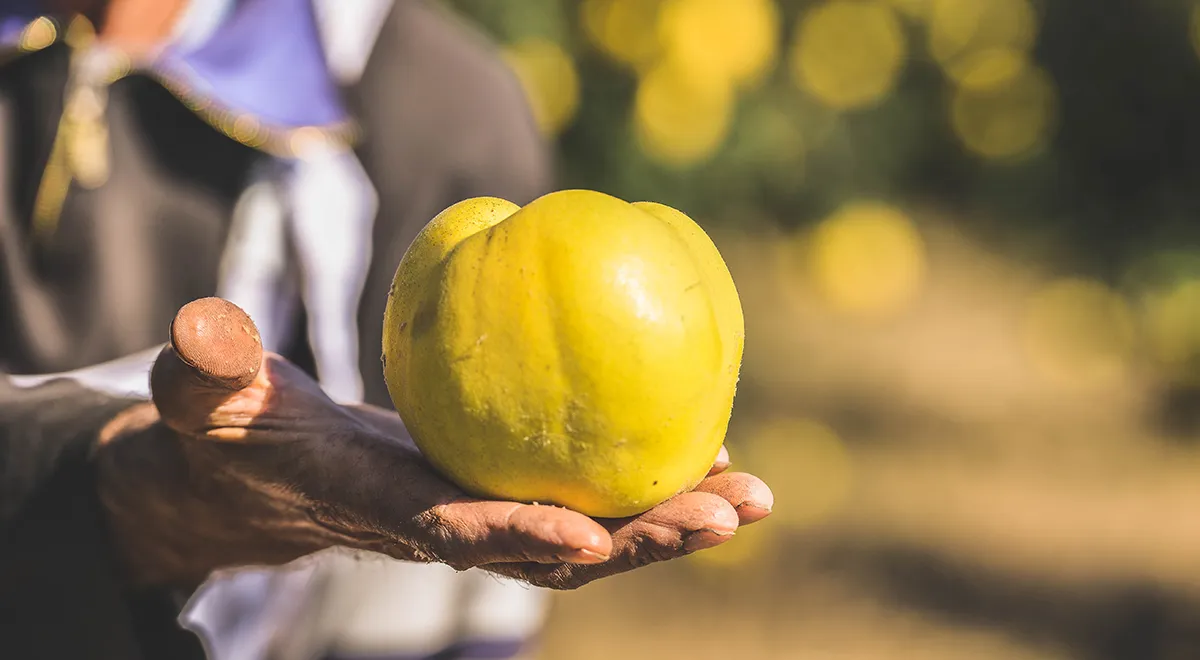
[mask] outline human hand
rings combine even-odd
[[[173,324],[169,343],[152,370],[153,403],[127,410],[104,429],[99,456],[101,494],[132,580],[141,583],[197,586],[213,570],[254,565],[279,565],[332,546],[376,552],[401,560],[444,563],[461,570],[476,567],[545,587],[564,589],[724,543],[740,525],[758,521],[770,513],[772,494],[765,484],[751,475],[727,472],[728,456],[724,450],[710,474],[694,491],[682,494],[635,518],[599,521],[561,507],[474,499],[438,475],[423,459],[394,412],[370,406],[340,406],[325,396],[315,381],[279,356],[264,353],[253,323],[241,310],[224,300],[209,297],[182,307]]]

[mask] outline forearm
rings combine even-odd
[[[0,525],[28,516],[25,511],[50,490],[68,488],[73,492],[64,496],[94,498],[107,526],[98,542],[112,546],[129,582],[143,584],[198,585],[211,568],[250,558],[275,559],[284,549],[248,548],[254,539],[233,539],[203,512],[213,510],[196,506],[196,495],[186,496],[194,480],[183,466],[183,447],[158,420],[149,398],[149,371],[161,346],[123,358],[71,372],[33,375],[0,375]],[[252,512],[234,506],[228,509],[253,521]],[[226,494],[227,499],[249,487],[244,484]],[[72,520],[44,522],[71,526]]]
[[[118,412],[136,404],[138,399],[95,390],[75,380],[64,377],[46,379],[32,386],[25,380],[0,375],[0,523],[7,523],[25,507],[29,499],[59,472],[74,467],[86,467],[93,458],[99,431]]]

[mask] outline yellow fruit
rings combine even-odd
[[[414,439],[432,465],[465,490],[480,497],[557,504],[600,518],[636,515],[701,481],[724,441],[742,356],[745,328],[738,295],[728,269],[709,237],[685,214],[660,204],[626,202],[597,192],[572,190],[548,194],[522,208],[497,198],[472,198],[445,209],[420,232],[397,268],[384,319],[383,368],[393,402]]]

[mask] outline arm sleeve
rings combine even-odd
[[[160,348],[155,348],[117,360],[72,372],[33,376],[0,375],[0,525],[6,525],[38,490],[61,468],[87,463],[99,428],[118,412],[149,396],[148,372]]]
[[[171,594],[152,590],[131,591],[123,585],[97,493],[91,458],[99,430],[118,412],[148,397],[148,371],[158,349],[80,371],[32,377],[0,374],[0,633],[5,657],[44,658],[66,657],[101,660],[169,657],[190,660],[204,657],[198,639],[173,623],[179,607],[171,602]]]

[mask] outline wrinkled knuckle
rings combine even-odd
[[[380,544],[377,551],[394,559],[423,564],[436,563],[438,560],[421,549],[414,546],[406,540],[391,538]]]
[[[588,580],[578,572],[573,570],[568,566],[562,566],[549,573],[541,580],[545,584],[539,585],[558,591],[573,591],[587,584]]]
[[[673,556],[662,550],[650,548],[640,548],[631,552],[620,562],[621,572],[634,571],[671,559]]]
[[[643,549],[638,552],[632,554],[629,559],[628,563],[631,569],[639,569],[654,563],[658,561],[654,552],[648,549]]]
[[[445,517],[438,507],[434,507],[426,510],[422,511],[414,516],[412,521],[414,529],[418,535],[426,538],[432,541],[440,535],[444,534],[445,521]]]
[[[471,566],[466,564],[460,556],[458,545],[455,541],[454,529],[441,507],[433,507],[416,515],[413,520],[415,540],[422,553],[457,570],[465,570]]]
[[[686,554],[682,540],[664,530],[655,529],[640,536],[636,545],[636,549],[632,554],[629,561],[633,568],[641,568],[648,565],[678,558]]]
[[[555,566],[542,565],[538,566],[528,566],[518,569],[513,576],[533,586],[558,591],[566,591],[574,589],[581,585],[571,566],[563,564]]]

